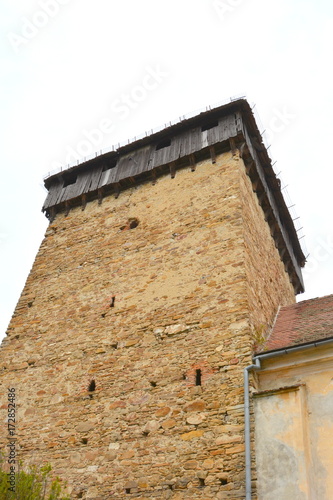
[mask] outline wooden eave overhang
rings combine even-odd
[[[301,269],[305,264],[305,260],[292,219],[282,195],[280,181],[275,174],[269,157],[248,102],[244,99],[239,99],[180,122],[150,135],[73,167],[48,177],[44,181],[45,186],[49,191],[42,210],[51,221],[57,212],[64,211],[68,212],[72,206],[82,205],[83,210],[88,201],[98,198],[101,203],[103,196],[114,193],[117,197],[121,191],[136,184],[147,182],[155,182],[158,176],[169,174],[174,177],[178,169],[185,168],[195,169],[196,162],[209,157],[214,163],[216,154],[226,151],[239,151],[269,226],[282,260],[293,284],[296,294],[304,291]]]

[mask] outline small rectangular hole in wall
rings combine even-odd
[[[130,494],[131,493],[131,489],[130,488],[126,488],[125,491],[126,494]]]
[[[170,146],[171,144],[171,139],[165,139],[163,140],[156,145],[156,151]]]
[[[196,375],[195,384],[196,386],[200,386],[202,383],[202,379],[201,381],[202,376],[201,369],[197,369],[196,371]]]
[[[113,159],[115,160],[112,160],[108,162],[103,165],[102,172],[104,172],[111,169],[116,167],[117,163],[117,159]]]
[[[90,382],[88,387],[88,391],[91,392],[95,391],[96,385],[95,380],[91,380],[91,382]]]
[[[75,184],[77,179],[77,175],[75,174],[67,174],[63,179],[63,187],[67,187],[69,185]]]
[[[202,126],[201,129],[202,132],[207,131],[205,130],[209,130],[218,126],[218,121],[214,121],[216,122],[211,122]]]

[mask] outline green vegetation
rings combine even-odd
[[[51,474],[51,465],[48,464],[40,467],[30,466],[26,471],[22,468],[22,464],[17,468],[16,472],[10,475],[3,469],[3,460],[0,459],[0,500],[70,500],[70,498],[62,493],[62,486],[59,478],[52,479]]]
[[[256,328],[254,329],[253,336],[255,346],[258,347],[262,346],[266,341],[266,332],[267,326],[263,324],[261,324]]]

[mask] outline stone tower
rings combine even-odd
[[[243,368],[251,363],[253,345],[262,342],[273,322],[279,306],[293,303],[295,294],[304,291],[300,270],[304,260],[297,235],[248,103],[240,99],[201,114],[46,179],[45,184],[49,192],[43,210],[51,220],[0,350],[1,400],[6,402],[8,388],[14,388],[17,402],[16,447],[18,457],[29,463],[50,462],[58,475],[67,480],[71,498],[108,499],[244,499],[244,453]],[[1,405],[1,445],[7,444],[7,404]]]

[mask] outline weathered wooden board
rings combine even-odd
[[[114,168],[110,168],[102,172],[99,182],[99,188],[112,184],[115,182],[116,172],[116,167],[112,167]]]
[[[87,192],[90,191],[88,192],[94,191],[98,189],[100,180],[102,173],[103,165],[101,164],[92,171],[89,188],[85,191]]]
[[[180,154],[181,136],[177,136],[171,139],[171,145],[154,151],[152,159],[153,168],[163,165],[165,165],[177,160],[179,158]]]
[[[75,189],[76,196],[80,196],[82,194],[86,192],[86,188],[88,183],[91,176],[91,173],[87,170],[84,171],[79,173],[78,174]]]
[[[208,146],[210,146],[219,142],[219,137],[220,133],[219,129],[219,125],[217,126],[212,128],[206,131],[205,131],[207,135],[207,140]],[[204,132],[203,133],[204,135]]]
[[[47,210],[50,206],[55,206],[60,193],[62,188],[63,182],[62,180],[55,178],[54,183],[50,186],[48,194],[43,206],[43,211]]]
[[[115,169],[115,173],[114,182],[118,182],[124,179],[137,176],[143,172],[148,171],[152,169],[152,161],[151,157],[152,153],[152,146],[150,145],[135,151],[128,153],[123,156],[121,156]]]

